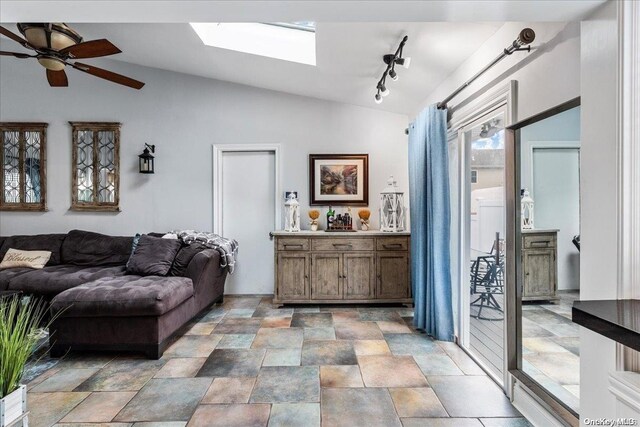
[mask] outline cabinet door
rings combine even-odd
[[[342,255],[329,253],[325,254],[315,253],[311,255],[311,269],[312,273],[311,278],[311,291],[312,299],[342,299]]]
[[[523,298],[548,297],[555,297],[556,281],[555,249],[528,249],[523,251],[523,267],[524,279]]]
[[[344,291],[344,299],[370,299],[375,297],[375,255],[371,253],[358,254],[354,253],[343,253]]]
[[[309,273],[309,254],[291,252],[293,253],[278,253],[278,261],[277,270],[278,274],[277,281],[278,287],[277,291],[279,299],[294,300],[307,300],[310,298]]]
[[[377,276],[376,299],[396,299],[409,297],[409,255],[405,252],[379,252],[377,255]]]

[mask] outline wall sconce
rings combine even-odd
[[[154,174],[154,156],[150,153],[155,153],[155,145],[150,145],[145,143],[145,148],[142,154],[139,155],[139,173],[148,174]]]

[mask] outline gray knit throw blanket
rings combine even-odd
[[[175,230],[170,232],[170,234],[175,234],[183,243],[188,245],[195,242],[201,243],[207,247],[216,250],[220,255],[220,267],[228,269],[229,274],[233,274],[235,265],[237,259],[239,243],[235,240],[225,238],[213,233],[207,232],[203,232],[192,230]]]

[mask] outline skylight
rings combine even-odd
[[[189,23],[205,45],[289,61],[316,66],[315,33],[315,22],[296,22],[294,23],[276,23],[272,24],[260,23]]]

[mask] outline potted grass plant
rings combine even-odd
[[[39,328],[45,317],[47,310],[46,304],[38,300],[31,300],[24,302],[17,296],[0,298],[0,427],[6,427],[23,418],[26,413],[26,386],[20,384],[25,365],[37,348],[39,339]]]

